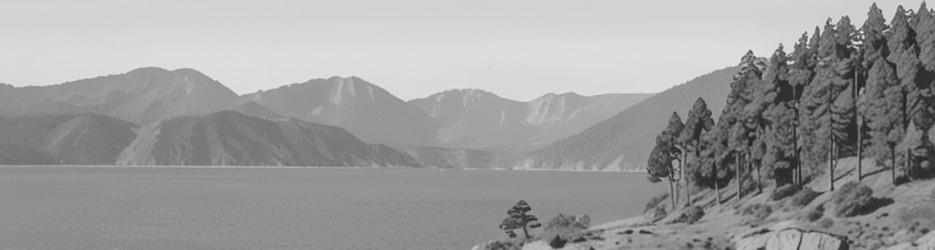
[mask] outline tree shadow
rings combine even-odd
[[[727,202],[737,197],[737,193],[735,192],[729,192],[731,193],[727,196],[722,198],[721,200],[723,204],[723,202]]]
[[[834,178],[834,181],[836,181],[840,180],[854,172],[855,171],[853,168],[849,170],[838,176]]]
[[[870,172],[864,173],[863,172],[862,178],[869,177],[878,174],[888,171],[890,171],[893,169],[890,167],[881,167],[883,168],[878,168],[875,170]]]
[[[885,197],[883,198],[872,198],[870,203],[860,208],[857,212],[858,215],[865,215],[870,214],[879,209],[885,207],[894,203],[894,199]]]

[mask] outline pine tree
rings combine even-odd
[[[652,150],[649,157],[646,168],[648,179],[651,183],[657,183],[665,180],[669,182],[671,203],[674,208],[676,205],[675,195],[672,178],[672,158],[665,146],[657,143]]]
[[[885,31],[889,28],[881,11],[874,2],[868,12],[868,16],[862,27],[863,41],[860,48],[861,53],[860,60],[861,58],[860,68],[863,69],[862,76],[864,83],[863,93],[869,93],[868,87],[869,83],[869,71],[874,67],[874,63],[881,59],[885,59],[889,54],[889,49],[885,35]],[[858,140],[857,144],[858,148],[858,158],[862,160],[865,146],[869,144],[865,141],[864,135],[868,133],[869,127],[867,124],[867,105],[872,104],[869,100],[862,96],[854,98],[857,100]],[[863,176],[862,165],[862,161],[858,159],[858,180],[862,180]],[[880,92],[879,95],[875,94],[875,96],[883,95]]]
[[[681,158],[683,150],[678,146],[678,138],[682,133],[684,126],[678,114],[673,112],[666,128],[657,136],[656,145],[648,160],[647,171],[651,182],[657,182],[663,179],[669,182],[670,188],[670,193],[672,198],[673,208],[676,204],[675,195],[673,184],[675,171],[671,162],[677,159],[680,163],[684,161]]]
[[[758,93],[755,103],[761,103],[758,111],[764,121],[753,147],[754,151],[754,158],[759,160],[757,168],[761,165],[772,166],[772,174],[777,180],[778,184],[788,183],[792,182],[792,176],[795,153],[795,112],[794,108],[797,100],[797,93],[795,84],[800,84],[807,75],[808,70],[797,70],[787,65],[787,61],[792,60],[795,65],[800,60],[807,60],[800,54],[808,48],[804,48],[808,36],[803,35],[796,47],[797,47],[791,58],[785,54],[782,45],[776,50],[771,58],[767,69],[763,76],[763,88]]]
[[[870,130],[871,143],[868,152],[876,159],[890,159],[892,179],[895,185],[896,178],[895,174],[896,164],[895,152],[897,143],[902,139],[904,132],[902,124],[902,105],[904,96],[893,66],[881,56],[873,65],[868,74],[866,91],[861,97],[861,103],[864,103],[863,108],[867,118],[867,124]]]
[[[685,165],[686,168],[691,167],[698,169],[697,165],[701,163],[702,144],[701,139],[703,133],[713,128],[714,124],[712,117],[712,113],[707,107],[705,100],[699,97],[694,103],[687,117],[684,128],[678,140],[681,145],[685,145],[686,151],[691,151],[694,155],[693,166]],[[689,179],[683,177],[687,176],[683,168],[682,177],[685,181],[685,192],[687,201],[686,204],[690,206],[691,200]]]
[[[841,67],[847,64],[845,53],[840,50],[838,33],[828,18],[818,46],[818,56],[819,60],[816,66],[816,76],[803,92],[801,112],[802,143],[804,148],[803,157],[803,162],[814,169],[820,166],[822,162],[827,161],[829,173],[833,177],[835,155],[835,137],[833,131],[834,118],[831,114],[834,100],[844,89],[850,80],[842,78],[840,73],[848,67]],[[831,186],[833,190],[833,181]]]
[[[914,18],[919,20],[916,26],[917,44],[920,49],[918,53],[919,71],[916,76],[914,88],[917,92],[909,94],[913,101],[910,105],[911,126],[920,131],[929,131],[935,121],[935,96],[932,84],[935,79],[935,17],[923,2]],[[917,147],[907,149],[910,168],[908,168],[910,178],[923,174],[916,170],[922,166],[931,166],[931,159],[925,155],[933,149],[928,133],[917,133],[921,136],[915,140]],[[907,126],[907,132],[910,131]]]
[[[807,33],[803,34],[797,43],[791,56],[792,63],[786,78],[792,87],[793,92],[792,96],[793,100],[791,106],[794,118],[791,122],[791,132],[793,147],[791,164],[793,165],[795,174],[794,179],[795,183],[801,184],[802,180],[802,172],[800,154],[799,154],[801,142],[799,130],[801,117],[801,98],[805,88],[813,79],[815,75],[814,70],[817,59],[817,47],[809,47],[812,46],[817,46],[818,35],[820,30],[816,26],[816,32],[810,43]]]
[[[510,209],[507,212],[508,217],[506,217],[498,227],[505,231],[510,238],[514,238],[516,235],[512,230],[518,229],[522,229],[527,240],[532,238],[528,231],[529,228],[537,228],[541,226],[536,216],[531,214],[526,214],[532,209],[524,200],[520,200]]]
[[[891,23],[891,28],[889,33],[888,44],[891,52],[887,59],[895,65],[896,72],[896,76],[899,80],[902,95],[901,120],[902,132],[908,129],[910,122],[915,122],[911,117],[919,117],[923,122],[926,113],[925,110],[926,97],[921,86],[919,77],[921,66],[918,56],[919,49],[916,40],[916,33],[912,26],[918,27],[918,20],[910,19],[910,15],[900,6],[897,10]],[[908,172],[912,163],[909,158],[910,151],[904,151],[904,165],[903,170]]]

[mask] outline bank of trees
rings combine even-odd
[[[935,13],[923,3],[917,12],[899,6],[889,24],[876,4],[870,7],[866,21],[857,28],[846,15],[835,22],[831,19],[810,34],[804,33],[787,54],[782,44],[768,58],[758,57],[749,51],[741,58],[738,71],[731,83],[726,105],[715,124],[704,100],[698,99],[683,124],[677,113],[673,114],[668,127],[660,134],[647,166],[652,179],[684,183],[685,204],[691,204],[690,187],[712,188],[718,191],[729,182],[736,182],[736,197],[742,197],[746,191],[761,190],[763,179],[773,180],[777,185],[800,185],[823,173],[829,173],[829,189],[833,190],[836,163],[839,158],[855,156],[861,159],[872,159],[889,170],[894,184],[916,178],[928,177],[933,173],[935,104]],[[858,161],[856,176],[861,179],[869,173]],[[673,197],[680,193],[673,188]]]

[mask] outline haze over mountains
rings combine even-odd
[[[555,94],[551,93],[527,102],[521,102],[507,99],[485,91],[476,89],[448,90],[425,98],[408,101],[444,125],[437,136],[446,146],[487,149],[523,149],[544,145],[558,139],[570,136],[650,96],[650,94],[609,94],[594,96],[584,96],[573,93]]]
[[[721,70],[659,94],[610,94],[587,96],[572,93],[550,94],[525,102],[512,100],[478,89],[451,90],[408,101],[402,100],[376,85],[356,77],[336,77],[315,79],[239,96],[222,84],[193,69],[168,70],[150,67],[117,74],[40,87],[15,87],[0,83],[0,164],[95,164],[150,165],[420,166],[454,168],[620,169],[636,169],[642,166],[638,159],[659,129],[658,112],[668,113],[700,96],[716,101],[726,94],[729,70]],[[712,104],[713,111],[724,104]]]

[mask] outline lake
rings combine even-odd
[[[506,237],[497,227],[510,207],[521,199],[526,200],[543,224],[559,213],[589,214],[594,225],[639,214],[650,197],[667,191],[665,184],[649,184],[643,173],[617,173],[469,170],[333,168],[198,168],[124,167],[0,167],[0,249],[468,249],[479,242]]]

